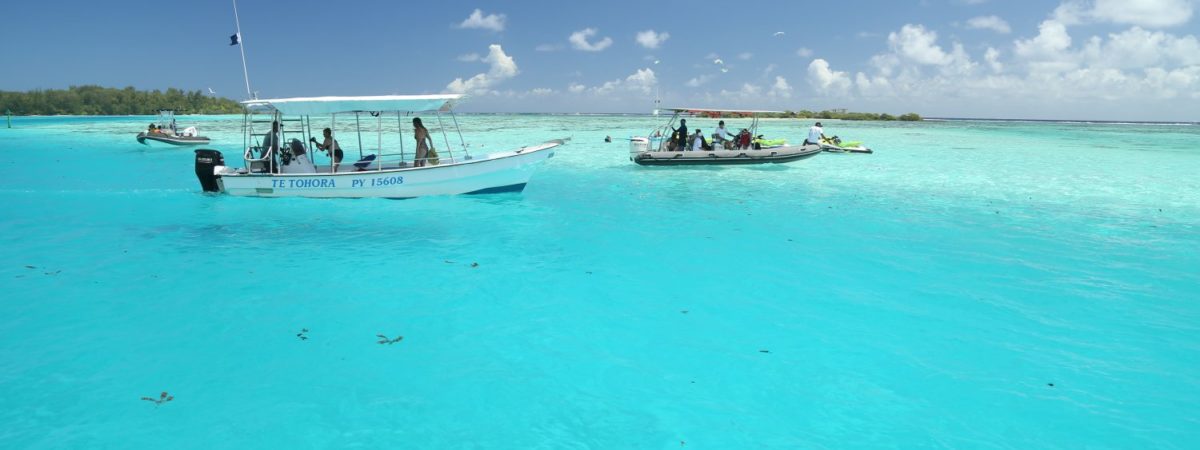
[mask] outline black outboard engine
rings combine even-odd
[[[197,149],[195,152],[195,167],[196,175],[199,180],[204,192],[217,192],[220,190],[217,182],[217,177],[214,173],[214,167],[225,165],[222,153],[216,150],[206,149]]]

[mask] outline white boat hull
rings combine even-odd
[[[182,146],[203,145],[211,143],[208,137],[196,136],[176,136],[161,134],[150,134],[143,132],[138,134],[136,138],[139,143],[146,145],[156,144],[162,146]]]
[[[495,153],[465,161],[415,168],[371,169],[362,171],[329,173],[288,173],[266,174],[246,173],[242,170],[218,165],[213,171],[220,191],[234,196],[337,198],[410,198],[437,195],[448,195],[520,191],[529,180],[537,164],[553,156],[554,150],[562,141],[552,141],[514,151]]]
[[[822,144],[821,147],[825,152],[838,153],[874,153],[870,148],[860,146],[856,147],[842,147],[831,144]]]
[[[640,165],[723,165],[785,163],[809,158],[821,153],[821,147],[814,145],[773,147],[760,149],[692,151],[649,151],[650,140],[643,137],[632,138],[630,145],[630,160]]]

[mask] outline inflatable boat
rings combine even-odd
[[[202,145],[210,143],[210,139],[206,137],[200,136],[173,135],[162,133],[152,133],[142,132],[137,135],[137,141],[142,144],[149,145],[152,143],[159,143],[177,146],[181,146]]]
[[[630,137],[629,159],[636,164],[646,166],[699,165],[728,165],[785,163],[803,160],[822,153],[822,147],[818,145],[788,145],[784,139],[765,140],[757,134],[759,114],[772,112],[766,111],[681,108],[668,108],[675,113],[667,123],[651,131],[647,137]],[[728,114],[730,122],[737,119],[749,120],[750,124],[737,133],[738,139],[723,139],[714,134],[712,144],[706,141],[701,145],[699,137],[688,136],[698,149],[688,150],[681,148],[671,136],[679,130],[675,125],[678,120],[680,127],[685,126],[681,117],[685,115],[695,122],[700,120],[718,118]],[[716,123],[699,125],[703,129],[713,129]],[[753,141],[749,136],[757,136]]]
[[[693,151],[644,151],[634,153],[631,157],[636,164],[643,165],[723,165],[746,164],[785,163],[806,159],[822,152],[821,147],[812,144],[804,146],[786,146],[760,149]],[[634,138],[634,145],[648,146],[649,142],[644,138]]]

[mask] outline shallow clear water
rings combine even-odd
[[[977,122],[827,123],[826,133],[868,142],[875,155],[824,155],[783,166],[643,169],[628,162],[625,143],[601,141],[644,133],[658,121],[648,117],[542,116],[460,116],[467,140],[477,152],[571,136],[574,140],[539,169],[524,193],[390,201],[232,198],[199,194],[190,150],[144,148],[132,138],[151,118],[19,118],[0,132],[0,293],[0,448],[789,448],[902,447],[1009,448],[1195,448],[1200,435],[1200,127]],[[197,125],[231,161],[239,158],[241,117],[181,117],[180,125]],[[767,121],[764,134],[799,139],[808,122]],[[160,406],[138,399],[164,391],[176,398]],[[378,345],[376,334],[405,337],[393,345]]]

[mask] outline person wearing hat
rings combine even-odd
[[[821,145],[822,140],[828,139],[823,135],[823,130],[821,122],[816,122],[814,126],[810,128],[808,136],[804,141],[804,145]]]

